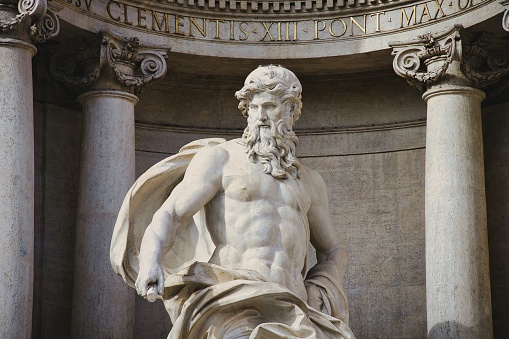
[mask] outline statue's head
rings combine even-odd
[[[295,155],[295,148],[298,142],[298,138],[293,131],[292,127],[299,118],[301,113],[301,84],[293,72],[281,66],[268,65],[259,67],[248,75],[242,89],[236,92],[236,97],[240,100],[239,108],[247,119],[248,125],[244,131],[243,140],[246,144],[246,152],[251,162],[255,163],[259,162],[264,165],[264,172],[278,179],[294,178],[298,177],[300,164]]]
[[[285,108],[287,114],[291,119],[292,126],[300,117],[302,105],[301,98],[302,87],[300,82],[293,72],[279,65],[271,65],[267,66],[260,66],[249,74],[245,80],[243,88],[234,94],[240,101],[239,108],[246,119],[249,115],[250,102],[254,93],[266,92],[279,97],[281,103]]]

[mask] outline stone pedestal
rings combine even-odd
[[[135,179],[134,122],[134,106],[138,100],[135,95],[116,90],[94,90],[80,95],[79,100],[83,108],[82,137],[79,204],[76,234],[76,250],[73,297],[72,338],[132,338],[134,326],[134,291],[129,289],[112,270],[109,260],[109,244],[118,211],[125,195]]]
[[[15,39],[0,37],[0,186],[0,247],[2,251],[0,258],[0,299],[2,303],[0,310],[0,338],[12,338],[14,334],[18,338],[29,338],[31,333],[33,282],[34,213],[34,157],[33,112],[32,57],[36,52],[36,48],[29,43]]]
[[[426,166],[425,189],[426,279],[428,338],[492,338],[491,307],[485,189],[481,113],[481,102],[485,96],[484,92],[471,87],[443,85],[439,88],[428,90],[422,97],[427,103]]]

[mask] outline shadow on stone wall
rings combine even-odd
[[[476,338],[477,336],[476,329],[472,327],[468,327],[461,324],[455,321],[447,321],[436,325],[429,331],[427,339],[438,339],[461,338]]]
[[[509,254],[509,144],[509,105],[496,105],[498,106],[483,110],[483,128],[485,165],[487,209],[490,264],[490,274],[492,298],[493,325],[494,339],[508,338],[509,330],[509,266],[507,262]]]

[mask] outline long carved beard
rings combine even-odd
[[[264,173],[271,174],[274,178],[283,179],[287,179],[288,177],[295,178],[299,177],[299,173],[300,163],[295,155],[295,148],[298,142],[298,138],[291,128],[292,127],[282,119],[276,122],[269,121],[270,125],[270,131],[262,131],[268,127],[260,127],[260,122],[250,123],[249,121],[242,138],[246,145],[246,151],[250,161],[254,163],[259,162],[264,165]]]

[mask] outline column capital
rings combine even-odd
[[[502,26],[505,31],[509,31],[509,0],[499,0],[499,2],[505,9],[502,20]]]
[[[0,38],[13,38],[31,42],[37,44],[44,42],[49,39],[55,37],[59,32],[59,21],[56,15],[47,8],[47,0],[0,0]]]
[[[421,91],[437,86],[449,85],[474,87],[483,90],[493,88],[496,94],[509,85],[509,44],[503,41],[495,39],[491,33],[484,32],[473,34],[464,31],[462,26],[458,25],[446,32],[438,34],[428,34],[421,36],[416,40],[408,42],[399,42],[391,44],[394,56],[393,65],[396,74],[406,79],[409,84]]]
[[[140,93],[149,82],[162,78],[166,73],[167,69],[166,60],[166,51],[142,47],[137,37],[127,38],[120,38],[106,31],[102,31],[88,40],[81,37],[71,38],[51,53],[49,69],[52,77],[58,80],[78,94],[91,90],[110,89],[115,89],[133,93]]]

